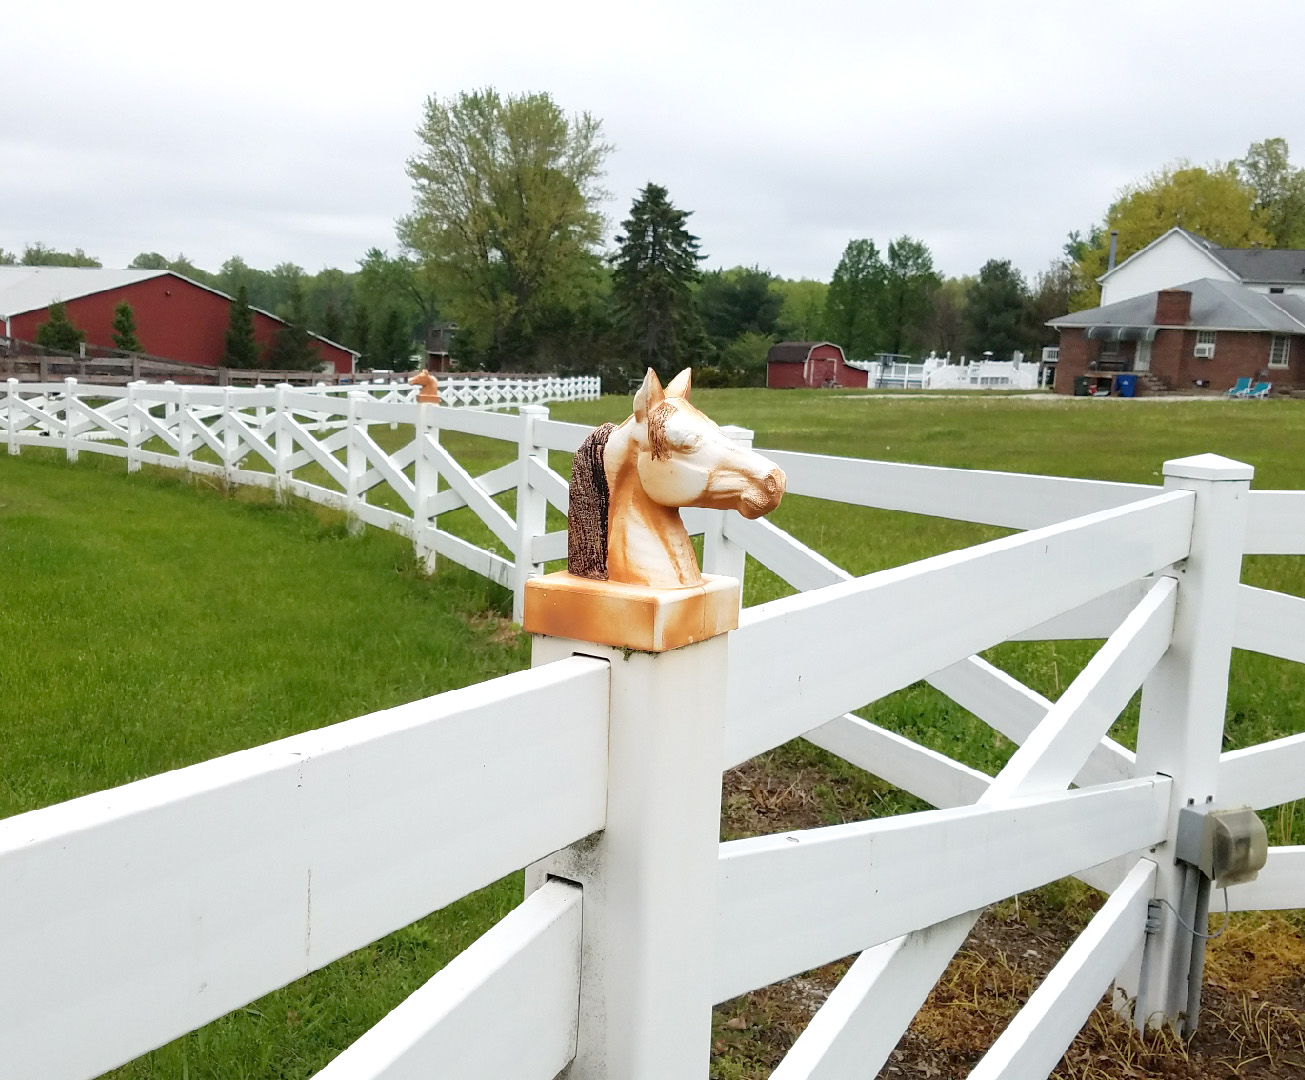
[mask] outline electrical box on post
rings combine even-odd
[[[1186,807],[1180,810],[1175,855],[1178,860],[1195,866],[1219,888],[1254,880],[1267,861],[1268,847],[1266,828],[1252,808],[1246,806],[1232,808]]]

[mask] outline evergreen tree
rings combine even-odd
[[[284,325],[278,330],[268,351],[266,363],[272,370],[309,370],[318,366],[322,359],[306,326],[306,315],[303,291],[298,281],[294,279],[289,286],[289,296]]]
[[[693,285],[699,281],[699,240],[684,227],[690,212],[678,209],[668,200],[666,188],[649,182],[633,202],[629,218],[621,223],[625,233],[615,238],[619,249],[613,259],[612,297],[620,322],[639,352],[643,366],[653,366],[665,372],[695,358],[702,334],[694,304]]]
[[[983,352],[991,351],[997,359],[1008,359],[1015,349],[1027,349],[1036,336],[1028,328],[1029,294],[1023,277],[1010,261],[993,259],[984,264],[977,280],[968,291],[966,299],[966,318],[970,333],[968,345],[971,360],[980,357]]]
[[[335,301],[331,299],[327,303],[323,313],[321,324],[321,335],[332,342],[341,343],[344,328],[342,315]]]
[[[144,351],[142,346],[136,335],[136,326],[133,309],[130,304],[124,301],[116,306],[114,310],[112,324],[112,339],[116,348],[124,351],[138,353]]]
[[[413,339],[402,314],[397,308],[390,308],[379,327],[370,354],[373,364],[381,368],[399,371],[406,370],[412,367]]]
[[[225,350],[221,364],[227,367],[249,369],[258,367],[258,349],[254,334],[253,312],[250,306],[247,287],[242,283],[236,292],[236,296],[229,306],[229,321],[225,339]]]
[[[365,305],[358,303],[355,309],[347,344],[359,353],[357,365],[362,371],[375,366],[371,350],[371,321],[369,311]]]
[[[47,348],[70,352],[77,352],[86,334],[69,321],[64,302],[56,302],[50,305],[48,321],[37,325],[36,335],[36,343]]]
[[[783,294],[772,288],[773,276],[757,267],[740,267],[704,274],[697,296],[698,306],[706,332],[719,349],[723,350],[744,334],[774,335],[784,301]]]
[[[834,272],[826,298],[826,334],[831,342],[841,345],[850,359],[869,360],[881,346],[880,316],[884,298],[886,270],[879,252],[871,239],[855,239],[849,241]]]

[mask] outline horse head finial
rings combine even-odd
[[[417,399],[418,403],[429,404],[440,404],[440,397],[438,383],[434,376],[427,370],[421,370],[408,380],[410,385],[416,385],[420,387]]]
[[[762,456],[728,438],[717,425],[690,403],[691,369],[684,369],[664,388],[655,371],[649,368],[634,398],[632,415],[619,426],[607,424],[597,429],[578,450],[573,467],[567,568],[575,575],[660,588],[694,587],[703,581],[691,543],[678,511],[682,506],[735,510],[749,519],[761,516],[777,507],[785,490],[785,474]]]

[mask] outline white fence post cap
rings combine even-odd
[[[1166,461],[1163,466],[1163,476],[1196,480],[1229,481],[1241,481],[1253,479],[1255,467],[1212,453],[1206,453],[1193,456]]]

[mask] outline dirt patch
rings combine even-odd
[[[1209,945],[1201,1027],[1190,1045],[1167,1030],[1140,1036],[1103,999],[1052,1075],[1060,1080],[1197,1080],[1305,1078],[1305,937],[1288,919],[1272,914],[1235,915],[1227,932]],[[996,905],[984,913],[879,1074],[880,1080],[964,1080],[1104,901],[1103,895],[1071,879]],[[723,784],[722,838],[737,838],[861,819],[897,805],[890,788],[799,743],[771,752],[727,772]],[[711,1080],[763,1080],[768,1077],[856,957],[847,958],[721,1004],[714,1014]]]

